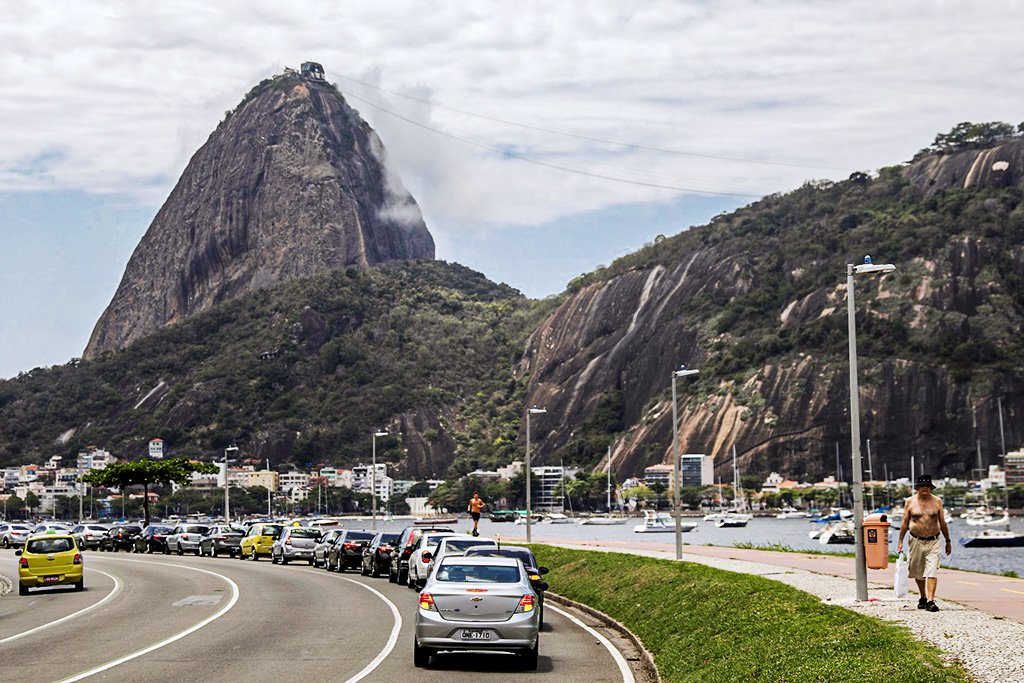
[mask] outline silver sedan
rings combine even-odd
[[[432,655],[442,651],[500,651],[516,653],[525,669],[537,669],[540,622],[537,598],[522,562],[513,558],[487,557],[449,557],[441,560],[420,595],[415,624],[414,663],[417,667],[428,667]]]

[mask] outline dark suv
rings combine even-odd
[[[396,543],[400,536],[399,532],[379,532],[365,549],[362,559],[361,574],[365,576],[377,577],[388,571],[391,564],[391,557]]]
[[[437,526],[412,526],[404,528],[398,541],[394,544],[388,576],[389,582],[406,585],[408,578],[408,562],[417,542],[424,532],[454,532],[452,528]]]
[[[110,528],[108,532],[100,539],[98,550],[116,552],[119,550],[131,551],[134,546],[134,537],[142,532],[142,527],[138,525],[117,525]]]
[[[172,527],[164,525],[150,524],[133,538],[134,548],[135,552],[142,553],[165,552],[166,548],[166,538],[172,531]]]
[[[338,535],[327,553],[327,569],[337,571],[344,571],[348,569],[355,569],[361,566],[363,552],[377,533],[371,531],[353,530],[347,530],[342,534]]]

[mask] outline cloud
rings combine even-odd
[[[322,62],[342,88],[382,107],[349,100],[380,134],[399,176],[421,205],[432,230],[512,224],[531,225],[623,203],[668,200],[690,191],[760,194],[789,189],[810,178],[836,177],[901,161],[959,120],[1018,120],[1024,45],[1011,27],[1022,25],[1024,6],[926,2],[818,4],[794,1],[721,3],[652,1],[626,11],[621,3],[348,3],[328,8],[320,2],[168,2],[155,5],[129,2],[25,3],[6,8],[12,17],[0,30],[0,94],[0,191],[75,190],[98,194],[134,194],[141,203],[159,203],[216,124],[256,81],[309,58]],[[713,156],[793,163],[779,166],[658,152],[568,137],[461,114],[444,106],[573,134]],[[449,136],[571,169],[679,189],[659,189],[575,174],[492,152]],[[348,77],[370,82],[392,93],[347,82]],[[417,126],[387,113],[385,109],[422,124]]]

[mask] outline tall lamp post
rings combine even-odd
[[[381,437],[388,436],[388,432],[379,430],[373,432],[372,460],[371,471],[371,485],[372,507],[372,522],[371,529],[376,531],[376,441],[377,437]]]
[[[225,524],[230,524],[229,491],[229,483],[228,476],[229,462],[228,453],[232,451],[238,452],[238,446],[231,446],[226,448],[225,447],[224,466],[224,514]]]
[[[684,377],[699,374],[699,369],[688,369],[682,364],[678,370],[673,371],[671,379],[672,393],[673,439],[673,503],[675,526],[675,537],[676,559],[682,560],[682,530],[680,512],[680,493],[681,483],[680,460],[678,430],[678,415],[676,382],[678,377]]]
[[[867,577],[863,531],[863,488],[860,440],[859,391],[858,386],[854,278],[859,274],[882,274],[895,271],[896,267],[891,264],[874,264],[870,256],[865,256],[863,265],[847,264],[847,271],[849,358],[849,376],[853,498],[854,502],[856,599],[865,602],[868,598]]]
[[[526,449],[525,470],[526,468],[526,499],[527,519],[526,523],[527,541],[528,543],[532,542],[531,529],[532,519],[531,476],[532,472],[531,467],[530,432],[530,416],[533,414],[545,414],[547,410],[536,406],[528,409],[527,414]]]

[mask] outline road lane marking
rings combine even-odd
[[[596,638],[608,651],[617,665],[623,678],[623,683],[635,683],[635,679],[627,661],[619,651],[606,637],[571,614],[549,603],[546,603],[544,609],[551,609],[567,618],[575,624]]]
[[[999,589],[1008,592],[1024,595],[1024,592],[1006,588]]]
[[[128,562],[153,565],[163,567],[175,567],[203,573],[218,577],[228,583],[232,591],[231,599],[221,610],[185,630],[135,652],[62,680],[60,683],[71,683],[82,680],[159,649],[185,637],[218,619],[232,609],[238,600],[240,592],[236,583],[228,577],[219,573],[191,566],[161,562],[156,562],[115,558],[104,558],[109,561]]]
[[[957,583],[968,585],[980,585],[976,582],[973,582],[960,580],[957,580]]]
[[[96,603],[56,620],[0,640],[0,645],[2,645],[63,623],[75,618],[104,604],[114,598],[122,590],[122,583],[118,577],[103,571],[91,568],[86,571],[101,573],[114,581],[114,587],[109,593]]]
[[[345,683],[357,683],[373,672],[391,653],[396,646],[402,624],[402,618],[396,605],[389,599],[373,587],[350,578],[336,575],[335,578],[342,579],[367,590],[378,597],[388,605],[392,613],[394,623],[389,637],[384,647],[369,664],[356,674],[345,681]],[[298,568],[294,570],[314,574],[318,576],[325,576],[324,573],[306,569]]]

